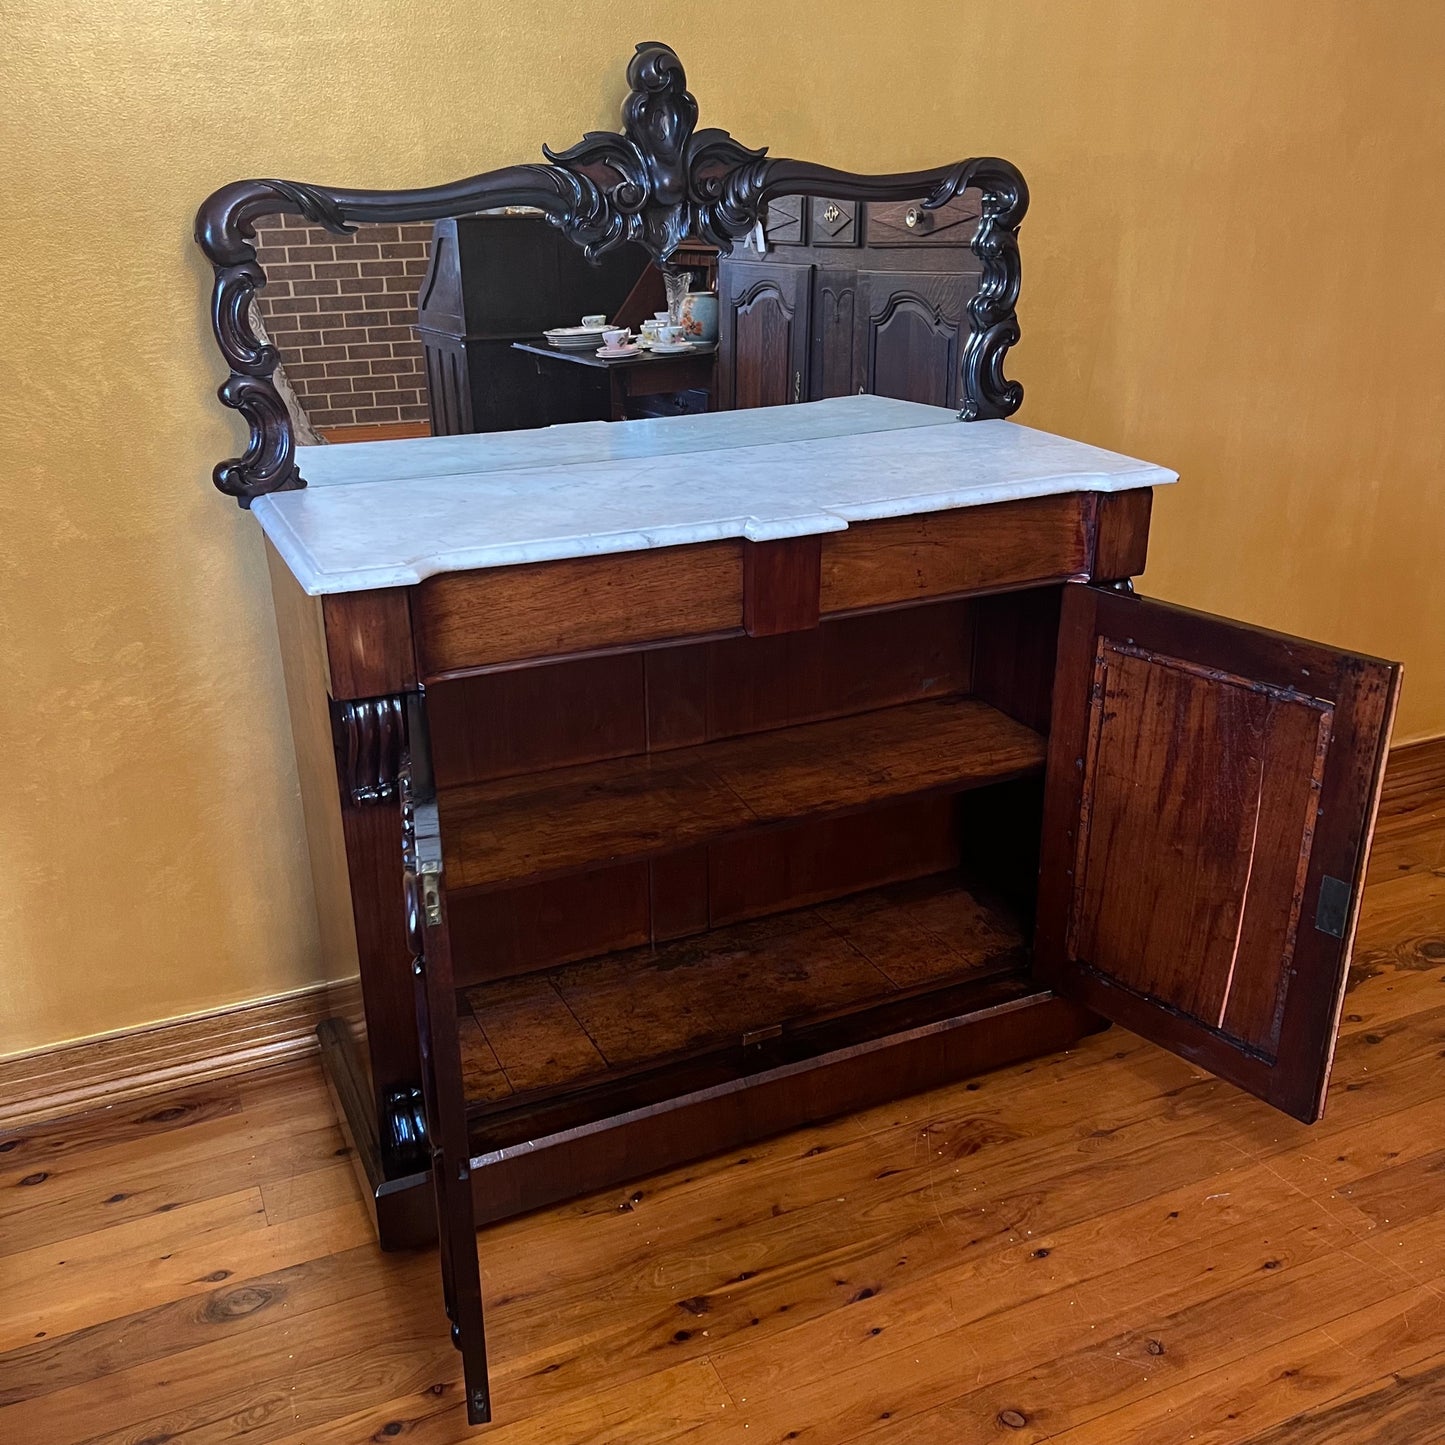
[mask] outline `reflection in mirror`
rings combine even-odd
[[[258,259],[268,280],[255,299],[261,321],[283,358],[281,373],[292,394],[286,399],[301,441],[347,441],[427,435],[429,424],[417,315],[418,292],[431,255],[431,223],[360,226],[354,234],[335,234],[292,214],[266,217],[256,225]]]
[[[668,315],[667,280],[639,246],[623,244],[591,264],[578,246],[538,212],[514,209],[428,223],[361,226],[352,234],[335,234],[292,214],[268,217],[256,225],[258,258],[268,279],[255,301],[259,322],[283,356],[276,378],[302,444],[385,440],[702,411],[714,405],[716,247],[684,244],[673,268],[675,314]],[[598,317],[629,332],[615,355],[598,356],[606,341],[599,324],[582,335],[576,329]],[[658,324],[683,325],[682,348],[652,350]]]
[[[867,203],[824,197],[785,196],[769,202],[752,243],[737,246],[720,264],[721,347],[718,388],[722,407],[759,407],[864,393],[952,408],[963,406],[962,363],[971,323],[969,304],[979,291],[983,266],[972,248],[982,214],[980,191],[970,190],[933,209],[921,199]]]

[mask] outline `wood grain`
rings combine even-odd
[[[945,877],[901,884],[759,921],[745,922],[656,948],[641,948],[593,958],[532,979],[505,979],[466,990],[466,1002],[516,1091],[567,1088],[595,1075],[741,1042],[748,1036],[888,998],[902,989],[1022,969],[1024,938],[1017,920]]]
[[[721,542],[449,574],[429,579],[413,591],[413,616],[422,681],[506,662],[740,630],[742,623],[742,542]]]
[[[942,791],[954,792],[1039,771],[1045,747],[1039,735],[976,700],[945,698],[638,758],[622,759],[448,790],[440,800],[449,887],[459,889],[519,883],[607,862],[615,864],[813,816],[836,815],[877,804]]]
[[[818,626],[820,576],[821,538],[817,535],[758,542],[745,541],[743,547],[744,581],[743,606],[743,626],[749,637],[768,636],[809,629]]]
[[[1047,776],[1036,946],[1039,974],[1060,992],[1209,1068],[1308,1123],[1317,1117],[1323,1101],[1399,679],[1398,665],[1111,590],[1065,587]],[[1332,895],[1339,900],[1333,920],[1323,909]]]
[[[609,1189],[589,1198],[487,1228],[477,1239],[487,1283],[498,1423],[485,1436],[467,1430],[459,1403],[459,1360],[439,1328],[435,1254],[381,1255],[335,1201],[344,1166],[319,1072],[307,1063],[10,1135],[0,1151],[0,1239],[67,1247],[25,1261],[17,1288],[39,1308],[0,1356],[0,1398],[10,1438],[59,1445],[166,1437],[195,1445],[240,1436],[270,1445],[340,1445],[396,1437],[436,1445],[632,1439],[714,1445],[756,1439],[827,1445],[1048,1438],[1071,1445],[1381,1445],[1436,1436],[1445,1352],[1445,1089],[1439,1059],[1445,1028],[1445,741],[1404,750],[1391,761],[1327,1119],[1307,1129],[1116,1028],[1059,1054]],[[260,1212],[234,1216],[222,1202],[250,1192]],[[110,1213],[130,1209],[140,1234],[106,1225]]]
[[[1090,508],[1085,494],[1073,494],[852,524],[846,531],[823,536],[820,607],[823,614],[1055,581],[1088,574],[1090,559]]]
[[[7,1130],[105,1105],[116,1107],[174,1091],[179,1085],[200,1085],[317,1053],[316,1028],[321,1019],[337,1013],[355,1016],[359,1010],[359,992],[354,981],[318,987],[0,1059],[0,1130]]]

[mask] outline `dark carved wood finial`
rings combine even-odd
[[[982,219],[971,246],[984,267],[979,291],[970,303],[971,331],[964,350],[961,416],[966,420],[1010,416],[1022,402],[1022,387],[1004,377],[1005,356],[1019,336],[1015,310],[1020,284],[1017,234],[1028,204],[1028,190],[1017,168],[998,158],[976,158],[933,170],[868,176],[782,158],[745,147],[721,129],[697,129],[698,107],[677,54],[662,42],[644,42],[630,60],[622,133],[594,132],[567,150],[543,149],[549,163],[506,167],[443,186],[404,191],[352,191],[279,180],[240,181],[217,190],[197,212],[196,239],[215,269],[211,322],[231,374],[218,391],[221,400],[247,418],[251,439],[243,456],[221,462],[212,473],[216,486],[246,507],[258,495],[305,486],[297,466],[291,421],[272,379],[281,358],[276,348],[258,337],[251,322],[251,305],[266,280],[255,251],[255,222],[266,215],[297,214],[335,233],[351,232],[358,224],[437,220],[504,206],[537,207],[593,258],[626,241],[641,245],[662,266],[689,235],[728,250],[756,226],[770,198],[795,194],[868,202],[922,199],[926,208],[938,208],[970,186],[983,194]]]

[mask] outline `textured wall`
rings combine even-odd
[[[254,0],[243,7],[122,0],[11,0],[6,16],[0,347],[1,752],[10,769],[0,800],[0,1052],[295,988],[317,977],[316,929],[260,539],[251,519],[209,489],[210,465],[239,446],[240,428],[212,399],[222,374],[205,329],[206,268],[188,239],[195,205],[221,181],[260,174],[375,187],[444,181],[615,125],[631,43],[657,35],[681,50],[706,120],[778,151],[857,168],[906,168],[988,150],[1017,160],[1036,193],[1025,235],[1024,341],[1013,367],[1030,391],[1022,419],[1176,465],[1186,480],[1160,501],[1148,591],[1407,660],[1402,736],[1444,732],[1445,223],[1445,5],[1433,0],[1227,0],[1187,7],[1156,0],[941,0],[899,5],[833,0],[814,11],[736,0],[726,10],[610,0],[476,6],[441,0]]]

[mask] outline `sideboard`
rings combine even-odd
[[[857,395],[793,407],[300,451],[312,486],[255,501],[266,536],[324,935],[360,961],[366,1028],[323,1025],[325,1059],[384,1247],[419,1244],[440,1224],[447,1290],[472,1390],[485,1377],[474,1231],[478,1225],[777,1131],[1059,1048],[1113,1018],[1306,1121],[1321,1110],[1396,684],[1394,666],[1131,595],[1145,558],[1152,492],[1171,472],[999,420],[966,426],[942,408]]]
[[[594,132],[547,159],[413,191],[354,191],[265,178],[222,186],[199,210],[196,235],[215,271],[211,321],[230,372],[218,395],[249,422],[247,449],[215,467],[215,486],[254,511],[266,537],[323,947],[333,976],[360,973],[364,1020],[321,1026],[322,1054],[384,1248],[438,1241],[444,1297],[473,1424],[490,1419],[477,1225],[767,1134],[1059,1048],[1112,1019],[1307,1122],[1322,1109],[1399,678],[1396,665],[1139,597],[1153,494],[1174,472],[1010,422],[1024,395],[1004,366],[1018,335],[1019,235],[1029,191],[1014,165],[986,155],[923,171],[868,176],[766,154],[705,128],[675,52],[646,41],[629,62],[623,133]],[[273,378],[281,355],[253,326],[257,217],[293,213],[333,230],[532,206],[594,258],[634,241],[661,267],[699,243],[726,252],[760,227],[781,247],[793,205],[804,245],[892,216],[907,231],[956,226],[968,235],[965,325],[931,312],[926,288],[903,281],[872,336],[903,375],[930,378],[950,407],[856,393],[803,402],[804,330],[773,325],[789,308],[756,307],[758,366],[748,410],[327,447],[300,447]]]

